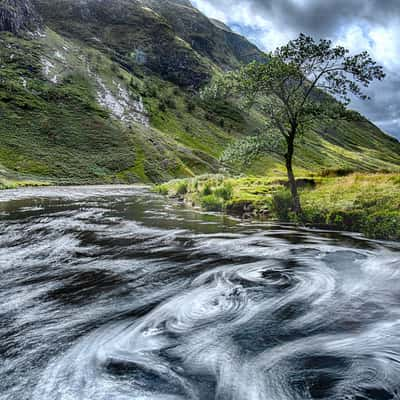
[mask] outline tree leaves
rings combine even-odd
[[[249,166],[253,160],[262,154],[271,153],[280,157],[284,157],[286,144],[282,138],[278,133],[271,131],[267,133],[258,133],[254,136],[250,136],[236,142],[225,150],[220,158],[220,161],[227,166],[235,165],[236,167]]]
[[[369,98],[362,88],[367,88],[373,80],[382,80],[385,76],[383,68],[374,61],[366,51],[355,55],[349,55],[349,50],[341,46],[333,46],[332,41],[325,39],[316,41],[311,37],[301,33],[298,38],[279,48],[273,53],[267,55],[268,62],[262,63],[256,61],[244,66],[237,71],[227,73],[216,78],[211,85],[202,92],[202,96],[207,96],[216,99],[220,97],[234,97],[244,107],[255,107],[269,117],[271,127],[280,133],[287,140],[293,141],[295,136],[305,131],[317,119],[341,119],[345,114],[347,119],[350,114],[346,112],[346,107],[350,102],[352,95],[365,100]]]

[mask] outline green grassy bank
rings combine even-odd
[[[366,174],[356,173],[345,176],[335,176],[345,174],[347,171],[338,171],[324,176],[310,177],[299,180],[300,189],[304,215],[304,223],[314,226],[324,226],[339,230],[361,232],[372,239],[400,240],[400,173],[386,173]],[[163,194],[180,198],[190,205],[210,211],[221,211],[246,217],[253,217],[290,222],[298,222],[295,215],[290,212],[291,198],[284,179],[271,177],[248,177],[232,178],[219,175],[207,175],[190,179],[176,180],[157,186],[157,190]]]

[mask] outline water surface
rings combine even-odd
[[[152,193],[144,187],[113,187],[42,188],[0,192],[0,398],[10,400],[67,400],[196,399],[203,400],[400,399],[400,247],[396,244],[372,242],[358,236],[297,229],[287,226],[245,222],[190,210]]]

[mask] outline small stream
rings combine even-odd
[[[280,400],[333,399],[337,400],[400,399],[400,244],[369,241],[357,235],[323,232],[256,222],[245,222],[222,216],[191,210],[153,193],[147,187],[100,186],[92,187],[34,188],[0,191],[0,400]]]

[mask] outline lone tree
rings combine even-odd
[[[331,41],[322,39],[318,43],[311,37],[301,34],[298,38],[268,54],[266,62],[253,62],[236,71],[228,73],[219,78],[205,90],[204,95],[214,97],[236,96],[244,100],[248,107],[255,106],[268,117],[267,135],[262,136],[262,139],[253,138],[245,147],[253,152],[268,151],[277,153],[284,156],[294,211],[299,217],[302,211],[293,169],[293,161],[296,139],[316,121],[325,118],[331,119],[347,117],[353,114],[345,109],[353,95],[364,100],[370,98],[362,91],[374,80],[382,80],[385,76],[382,67],[376,64],[367,52],[349,56],[349,50],[341,46],[333,46]],[[280,140],[276,140],[273,135],[268,135],[272,131],[276,131]]]

